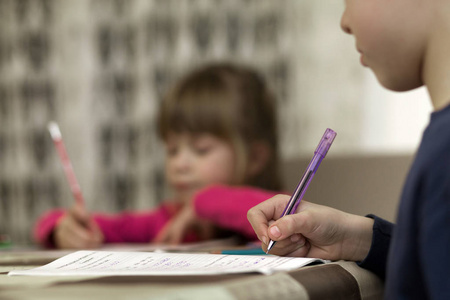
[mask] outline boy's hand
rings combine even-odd
[[[323,258],[321,259],[337,260],[341,259],[357,261],[363,260],[371,247],[373,219],[350,214],[328,207],[315,204],[305,201],[301,202],[296,213],[279,219],[290,197],[285,195],[278,195],[248,210],[248,218],[258,237],[263,243],[262,247],[265,251],[270,239],[277,241],[270,253],[279,255]]]
[[[186,204],[176,216],[169,222],[167,224],[155,238],[152,242],[156,243],[169,244],[176,245],[181,243],[185,237],[187,233],[194,231],[201,240],[205,240],[214,238],[215,229],[214,225],[210,222],[205,220],[199,219],[195,212],[192,204]]]
[[[53,238],[56,247],[64,249],[81,249],[98,248],[103,244],[104,236],[96,223],[91,218],[83,206],[75,204],[58,222],[54,230]]]

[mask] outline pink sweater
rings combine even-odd
[[[234,187],[218,185],[209,187],[201,191],[195,196],[193,204],[198,217],[212,222],[221,228],[239,233],[250,240],[258,239],[247,219],[247,211],[257,204],[273,196],[278,193],[250,187]],[[139,212],[125,212],[117,214],[109,214],[94,213],[92,216],[104,235],[104,243],[146,243],[151,242],[164,227],[177,213],[180,207],[169,202],[164,203],[152,210]],[[48,247],[54,247],[51,237],[58,219],[64,214],[65,210],[57,209],[47,212],[37,222],[34,229],[35,240],[42,245]],[[191,234],[184,237],[183,242],[191,242],[199,240],[196,236]]]

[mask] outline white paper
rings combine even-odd
[[[60,258],[46,265],[28,270],[15,270],[8,273],[10,275],[55,276],[123,276],[146,275],[170,276],[179,275],[208,275],[242,273],[258,272],[268,274],[279,271],[287,271],[299,268],[313,262],[325,262],[319,259],[309,258],[302,258],[282,257],[267,255],[232,255],[185,253],[126,252],[102,251],[78,251]]]

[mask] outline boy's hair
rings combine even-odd
[[[196,70],[180,80],[163,100],[160,107],[158,122],[158,134],[165,141],[170,133],[182,133],[199,134],[208,133],[228,141],[232,144],[237,158],[236,184],[244,184],[272,190],[280,190],[279,168],[276,107],[275,99],[261,76],[251,68],[225,63],[216,63]],[[266,164],[259,173],[251,177],[245,176],[250,153],[250,147],[254,142],[265,143],[270,150],[269,157]]]

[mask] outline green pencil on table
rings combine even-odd
[[[0,234],[0,249],[7,248],[9,248],[12,244],[11,240],[9,236],[5,234]]]
[[[217,254],[234,255],[266,255],[266,253],[259,247],[257,248],[239,249],[228,249],[222,250],[217,252]]]

